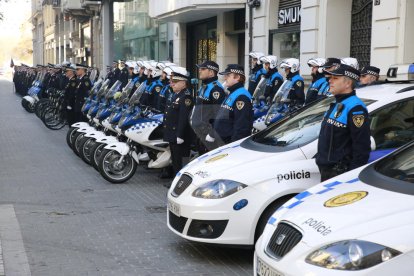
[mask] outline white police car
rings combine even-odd
[[[303,191],[320,182],[320,174],[313,158],[317,150],[317,141],[321,121],[333,98],[328,98],[311,105],[292,116],[250,137],[225,146],[208,153],[192,161],[177,174],[168,193],[167,225],[177,235],[190,240],[209,243],[241,245],[253,245],[262,232],[271,214],[289,199]],[[371,155],[373,160],[406,143],[407,138],[403,133],[413,125],[409,120],[414,116],[414,83],[387,83],[358,89],[356,94],[365,102],[370,113],[374,150]]]
[[[262,235],[256,244],[255,261],[255,275],[327,275],[331,276],[342,275],[347,271],[355,275],[413,275],[414,257],[414,143],[411,143],[373,164],[357,169],[324,182],[298,195],[289,201],[271,217]],[[411,130],[411,137],[414,137],[414,126]],[[414,125],[414,119],[410,122]]]

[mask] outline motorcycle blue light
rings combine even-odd
[[[237,211],[245,207],[246,205],[247,207],[248,201],[247,199],[243,199],[239,201],[234,204],[233,209]]]

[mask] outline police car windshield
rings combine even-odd
[[[390,156],[383,159],[376,164],[375,170],[379,173],[388,177],[407,182],[414,183],[414,143],[411,146],[395,154],[390,155]]]
[[[303,146],[317,139],[319,135],[322,120],[325,113],[328,109],[330,104],[334,101],[335,97],[329,97],[308,106],[308,107],[279,124],[274,125],[257,134],[253,138],[254,142],[271,146],[282,147],[286,150]],[[371,104],[374,100],[360,99],[367,105]]]

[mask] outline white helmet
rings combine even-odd
[[[134,74],[139,74],[140,68],[140,66],[136,65],[135,64],[133,71]]]
[[[126,66],[129,68],[134,68],[136,63],[133,61],[129,60],[125,62]]]
[[[307,63],[310,67],[319,67],[323,66],[326,62],[326,59],[324,58],[310,58]]]
[[[278,60],[277,56],[271,55],[266,55],[268,56],[264,56],[260,58],[260,60],[263,64],[268,63],[270,64],[270,69],[273,69],[277,67]]]
[[[184,67],[176,66],[173,65],[168,67],[171,69],[171,74],[173,75],[174,79],[183,80],[184,80],[188,81],[189,77],[189,72]]]
[[[148,76],[149,76],[150,72],[151,70],[152,72],[152,67],[148,61],[144,61],[142,62],[143,66],[144,68],[145,66],[144,74]]]
[[[357,59],[352,57],[346,57],[341,59],[341,63],[344,64],[348,65],[356,69],[357,70],[359,70],[359,64]]]
[[[261,65],[259,64],[261,64],[260,58],[266,55],[263,54],[265,53],[259,52],[250,52],[249,56],[255,59],[257,59],[257,64]]]
[[[290,68],[291,73],[294,73],[300,70],[300,63],[298,59],[294,58],[289,58],[284,60],[283,60],[280,65],[280,67],[284,69],[286,68]]]
[[[170,66],[175,65],[175,64],[168,61],[164,61],[166,62],[158,62],[157,64],[157,68],[161,69],[159,70],[163,70],[167,67]]]
[[[169,67],[165,67],[163,70],[163,72],[165,72],[168,80],[169,79],[170,79],[172,71],[173,70]]]

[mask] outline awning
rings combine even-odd
[[[173,10],[173,11],[160,14],[155,17],[157,19],[164,22],[168,22],[185,23],[205,19],[216,16],[219,13],[231,11],[233,10],[245,8],[245,4],[240,3],[238,4],[220,4],[190,5],[183,8]]]

